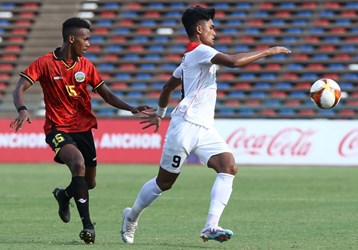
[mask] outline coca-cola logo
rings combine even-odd
[[[338,151],[341,156],[346,157],[354,156],[358,155],[358,129],[354,129],[350,131],[349,131],[342,139],[339,145]]]
[[[227,138],[227,142],[231,149],[238,155],[243,154],[253,155],[284,156],[294,156],[299,157],[306,156],[310,152],[312,145],[311,137],[315,132],[312,130],[304,130],[297,128],[284,128],[275,133],[271,134],[267,133],[261,134],[249,133],[246,128],[238,128]]]

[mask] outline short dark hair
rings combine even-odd
[[[62,27],[62,33],[63,41],[65,42],[68,36],[74,33],[73,29],[76,28],[85,28],[90,30],[91,28],[91,27],[90,23],[86,20],[76,17],[72,17],[74,18],[70,18],[63,22]]]
[[[213,20],[215,15],[215,9],[211,8],[204,8],[197,5],[197,6],[186,9],[182,16],[182,22],[189,37],[192,37],[195,33],[195,28],[199,20],[205,20],[207,21],[211,19]]]

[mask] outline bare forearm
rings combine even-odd
[[[234,59],[234,65],[235,67],[239,67],[244,66],[253,62],[259,59],[267,56],[270,55],[269,50],[259,50],[261,51],[256,51],[252,52],[242,53],[233,55]]]
[[[132,106],[125,101],[118,97],[113,95],[114,96],[110,95],[106,97],[105,101],[112,106],[117,108],[120,109],[130,111],[132,112],[135,109]]]

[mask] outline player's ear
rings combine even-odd
[[[196,32],[196,33],[201,34],[202,32],[202,26],[198,24],[198,26],[197,24],[195,28]]]
[[[75,39],[74,35],[69,35],[68,37],[68,41],[71,45],[75,40]]]

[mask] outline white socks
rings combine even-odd
[[[130,215],[129,213],[129,218],[133,221],[137,221],[140,215],[146,207],[147,207],[155,200],[159,197],[162,192],[162,191],[159,187],[156,182],[156,177],[155,177],[143,185],[134,203]]]
[[[211,193],[211,200],[207,220],[204,228],[213,227],[218,227],[219,221],[224,209],[228,202],[230,198],[232,191],[233,181],[235,176],[230,174],[222,173],[218,173],[215,181],[212,188]]]

